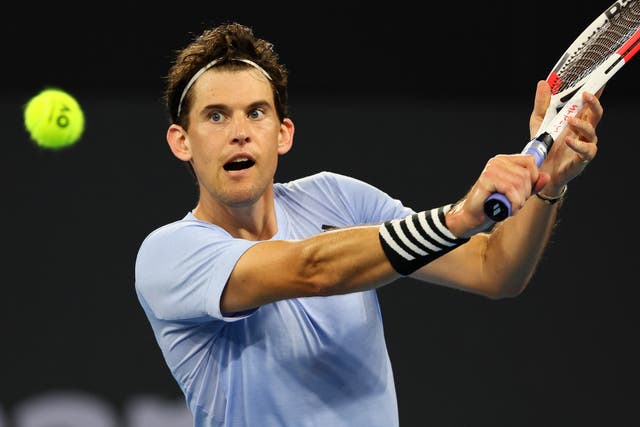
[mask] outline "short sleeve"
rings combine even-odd
[[[404,206],[400,200],[392,197],[387,193],[372,185],[356,178],[332,172],[324,172],[316,175],[315,183],[320,189],[320,194],[331,194],[334,211],[349,212],[351,224],[364,224],[379,223],[392,219],[405,217],[415,212],[411,208]]]
[[[239,258],[252,246],[258,242],[234,238],[219,227],[199,221],[183,220],[162,227],[150,234],[141,245],[136,259],[135,272],[136,291],[145,301],[157,318],[165,320],[181,320],[211,317],[227,321],[234,321],[250,315],[254,311],[222,315],[220,308],[220,301],[225,285]]]

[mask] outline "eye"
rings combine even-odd
[[[215,111],[211,113],[209,117],[211,121],[215,122],[219,122],[223,120],[224,117],[222,113],[218,111]]]
[[[249,118],[254,119],[259,119],[263,117],[265,113],[264,112],[264,111],[258,108],[256,108],[249,113]]]

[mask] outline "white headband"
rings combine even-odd
[[[183,100],[187,93],[190,88],[201,75],[206,71],[221,61],[221,59],[219,58],[208,63],[195,73],[186,85],[181,95],[178,106],[177,115],[179,117],[181,112],[181,108]],[[231,60],[243,62],[252,66],[261,72],[268,80],[272,80],[269,74],[261,67],[256,63],[250,60],[243,58],[231,58]]]

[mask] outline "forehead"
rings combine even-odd
[[[270,83],[266,77],[258,70],[251,68],[239,70],[234,70],[218,69],[215,67],[208,70],[200,76],[193,86],[193,106],[197,109],[203,105],[214,104],[223,104],[228,105],[252,103],[258,100],[266,101],[273,103],[273,91]]]

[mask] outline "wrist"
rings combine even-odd
[[[558,189],[557,188],[549,189],[547,193],[547,187],[535,194],[537,198],[545,203],[545,204],[552,205],[564,199],[568,187],[566,183]]]
[[[563,196],[566,191],[567,187],[567,183],[561,184],[555,184],[549,183],[543,187],[537,194],[541,194],[549,198],[554,198]]]
[[[451,205],[446,205],[442,207],[420,212],[410,215],[405,218],[387,221],[379,226],[379,239],[385,254],[391,265],[399,274],[407,276],[432,261],[454,249],[469,240],[468,238],[458,238],[449,229],[445,220],[445,215],[450,209]]]
[[[474,235],[489,228],[493,223],[484,216],[478,217],[471,215],[467,208],[465,210],[466,199],[463,199],[451,207],[446,214],[445,218],[447,227],[452,233],[459,238],[469,238]]]

